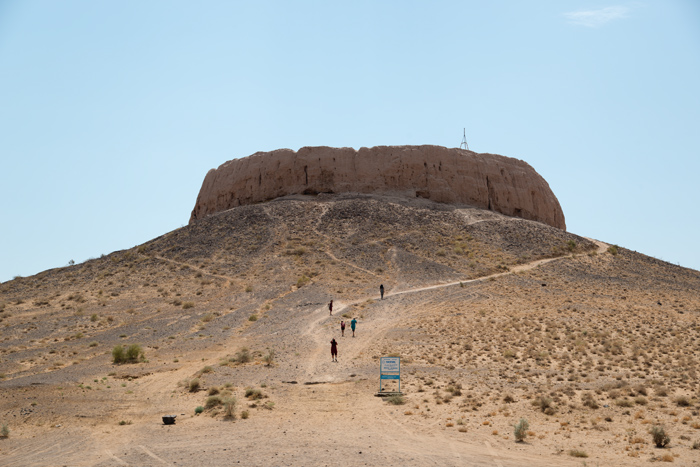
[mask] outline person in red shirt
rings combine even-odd
[[[335,339],[333,338],[330,343],[331,343],[331,349],[332,361],[337,362],[337,343]]]

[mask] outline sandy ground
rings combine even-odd
[[[10,436],[0,440],[0,466],[88,466],[233,465],[270,466],[392,465],[479,466],[639,465],[653,460],[696,466],[700,458],[693,446],[699,436],[697,357],[700,347],[700,305],[696,296],[699,274],[628,252],[611,253],[609,245],[595,241],[595,249],[550,257],[524,255],[522,222],[473,211],[465,217],[474,235],[491,236],[478,247],[460,235],[447,246],[417,243],[430,234],[424,227],[417,236],[406,226],[405,240],[385,246],[381,231],[363,253],[354,237],[341,245],[322,227],[329,206],[313,204],[316,237],[302,242],[287,221],[282,234],[267,236],[259,226],[243,235],[232,251],[258,251],[256,232],[278,251],[230,272],[218,261],[185,257],[174,234],[159,240],[166,245],[155,253],[107,257],[78,291],[65,291],[65,281],[47,291],[44,298],[20,300],[15,289],[5,288],[0,364],[0,423],[9,425]],[[401,355],[403,404],[394,406],[378,396],[378,357]],[[120,365],[111,364],[109,351],[116,342],[143,342],[146,361]],[[654,448],[647,430],[653,425],[664,425],[673,439],[665,449]],[[247,226],[253,217],[275,218],[275,206],[241,211]],[[236,397],[235,417],[227,417],[221,403],[206,404],[211,397]],[[359,319],[356,337],[340,336],[339,320]],[[512,427],[523,417],[531,424],[524,442],[516,442]],[[329,339],[339,341],[339,362],[331,362]],[[379,301],[376,282],[384,281],[388,296]],[[547,230],[532,243],[538,245],[558,234]],[[162,425],[162,415],[177,414],[176,425]],[[243,348],[250,349],[250,362],[236,360]],[[27,283],[21,297],[40,296]],[[297,286],[279,285],[279,277],[293,278]],[[532,403],[549,397],[550,410]],[[328,315],[327,298],[334,298],[334,315]],[[270,350],[276,351],[271,366],[263,358]],[[499,222],[498,236],[488,226],[488,222]],[[136,288],[128,281],[140,269]],[[434,229],[445,222],[438,212]],[[245,396],[259,390],[260,399]],[[200,388],[188,390],[196,378]],[[184,232],[202,242],[191,229]],[[467,241],[474,257],[465,254]],[[315,277],[313,267],[326,271]]]

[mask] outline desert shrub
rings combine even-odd
[[[596,409],[600,408],[598,403],[595,399],[592,393],[585,393],[582,397],[582,401],[583,405],[592,409]]]
[[[225,417],[230,418],[235,418],[236,416],[235,410],[237,401],[234,397],[226,397],[221,401],[224,407],[224,411]]]
[[[10,432],[9,428],[7,424],[2,424],[0,427],[0,437],[3,438],[8,438],[10,433]]]
[[[112,350],[112,355],[113,363],[118,364],[122,363],[126,361],[126,358],[124,349],[122,345],[116,345]]]
[[[200,388],[200,380],[197,378],[193,378],[195,379],[190,380],[188,385],[190,393],[191,392],[197,392]]]
[[[90,347],[95,347],[99,345],[98,342],[94,341],[90,343],[89,346]]]
[[[251,361],[251,355],[249,349],[245,347],[242,347],[236,354],[233,360],[237,363],[247,363]]]
[[[297,287],[300,288],[307,284],[310,280],[306,275],[302,275],[297,281]]]
[[[201,414],[204,410],[204,407],[202,406],[197,406],[194,411],[196,415],[197,414]]]
[[[674,401],[678,406],[683,407],[687,407],[691,405],[691,403],[690,399],[686,396],[677,396]]]
[[[92,314],[90,318],[91,322],[95,322],[98,321],[99,318],[97,314]]]
[[[220,396],[216,395],[214,396],[209,396],[206,400],[205,404],[205,408],[209,409],[217,406],[222,404],[222,399]]]
[[[523,442],[527,436],[527,432],[529,429],[529,423],[522,417],[519,422],[514,425],[514,435],[517,442]]]
[[[387,398],[386,400],[389,404],[396,405],[402,405],[406,403],[405,399],[402,395],[396,394]]]
[[[201,370],[200,371],[201,374],[204,374],[213,372],[213,368],[211,366],[207,365]]]
[[[641,405],[646,405],[648,404],[648,400],[645,397],[641,396],[637,396],[634,400],[636,404]]]
[[[253,400],[262,399],[264,396],[261,390],[252,388],[247,388],[245,392],[245,397],[246,397],[251,400]]]
[[[660,386],[655,389],[655,394],[660,397],[666,397],[668,394],[668,390],[664,386]]]
[[[513,396],[509,394],[507,394],[503,399],[504,402],[507,403],[511,403],[515,402],[515,400]]]
[[[248,419],[249,417],[249,411],[245,410],[241,412],[241,418],[244,419]]]
[[[575,457],[582,458],[586,458],[589,456],[588,455],[585,451],[579,450],[570,450],[569,453],[570,456]]]
[[[182,304],[182,308],[185,309],[189,309],[195,307],[194,302],[185,302]]]
[[[625,408],[629,408],[634,406],[634,402],[626,398],[622,398],[624,399],[618,399],[614,402],[617,406]]]
[[[540,408],[542,412],[544,412],[548,409],[552,408],[552,404],[553,402],[552,398],[547,396],[541,395],[536,398],[532,403],[532,405],[533,405]]]
[[[248,321],[254,322],[258,320],[258,318],[257,314],[251,314],[248,319],[250,320]]]
[[[569,240],[567,243],[567,249],[571,252],[573,252],[576,248],[577,245],[575,241],[573,240]]]
[[[130,344],[126,350],[126,361],[133,363],[138,362],[139,358],[143,358],[144,356],[143,350],[139,344]]]
[[[272,410],[274,408],[275,404],[275,403],[271,401],[267,401],[263,404],[263,408],[264,408],[268,410]]]
[[[652,435],[653,441],[657,447],[662,448],[666,446],[670,441],[670,436],[666,433],[664,428],[660,426],[653,426],[650,430],[650,434]]]
[[[607,250],[610,254],[614,256],[618,254],[619,252],[619,247],[616,245],[610,245]]]
[[[246,285],[245,292],[249,293],[253,291],[253,287],[249,285],[247,287]]]
[[[692,446],[692,449],[697,450],[699,450],[700,448],[700,441],[695,441]]]
[[[118,424],[121,426],[127,425],[131,425],[132,423],[132,421],[130,420],[121,420]]]
[[[220,393],[220,389],[218,387],[214,386],[208,390],[208,395],[216,395]]]
[[[214,319],[214,315],[212,313],[208,313],[202,317],[201,320],[206,323],[211,321]]]
[[[275,354],[274,350],[270,350],[263,358],[267,366],[271,366],[273,364],[274,360]]]

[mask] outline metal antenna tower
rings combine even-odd
[[[463,138],[462,141],[460,145],[460,149],[464,149],[469,150],[469,149],[466,137],[466,129],[464,128]]]

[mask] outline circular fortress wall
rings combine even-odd
[[[369,194],[396,194],[412,197],[421,197],[442,203],[465,204],[492,210],[503,214],[541,222],[562,229],[566,228],[564,215],[557,199],[546,181],[527,163],[517,159],[486,153],[482,154],[460,149],[425,145],[421,146],[381,146],[356,150],[352,148],[304,147],[296,151],[281,149],[269,152],[259,152],[247,157],[229,161],[207,172],[190,219],[190,223],[214,213],[242,205],[257,203],[292,194],[340,193],[349,192]]]

